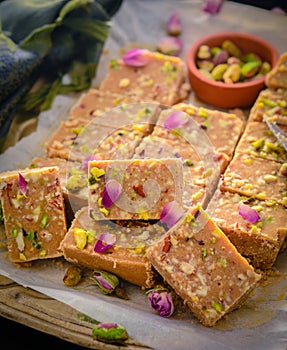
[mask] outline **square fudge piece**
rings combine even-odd
[[[287,90],[285,89],[271,90],[273,89],[265,89],[260,92],[255,102],[250,111],[249,118],[249,122],[250,120],[257,121],[263,121],[263,115],[266,114],[270,115],[279,113],[283,115],[287,116]]]
[[[273,201],[260,201],[250,197],[243,197],[236,193],[222,192],[218,190],[214,195],[207,208],[209,214],[215,222],[231,241],[242,255],[246,257],[255,268],[264,269],[270,268],[276,260],[277,256],[281,249],[287,233],[287,209]]]
[[[67,231],[64,201],[59,179],[59,171],[57,167],[43,167],[45,168],[26,169],[4,173],[0,175],[1,187],[1,198],[8,249],[10,260],[15,263],[21,263],[39,259],[55,258],[62,255],[59,246]]]
[[[257,157],[247,154],[236,152],[234,157],[227,168],[219,184],[220,189],[223,191],[227,191],[240,194],[245,196],[252,197],[262,200],[272,200],[285,206],[287,205],[287,177],[285,173],[286,164],[273,161]]]
[[[87,162],[75,162],[66,160],[66,159],[54,157],[55,158],[43,157],[34,157],[29,166],[31,168],[35,168],[55,166],[59,167],[59,177],[60,183],[64,197],[65,202],[66,214],[67,218],[71,221],[74,217],[75,212],[81,208],[88,205],[88,177]]]
[[[95,88],[91,88],[88,92],[82,93],[80,97],[76,103],[72,107],[69,113],[69,119],[84,119],[91,120],[104,114],[105,113],[122,105],[133,104],[140,104],[144,101],[135,97],[137,96],[129,96],[100,90]],[[144,100],[147,101],[147,99]]]
[[[131,158],[135,148],[143,137],[147,132],[146,125],[129,125],[126,127],[121,128],[105,125],[100,125],[94,122],[94,120],[88,123],[84,120],[77,119],[63,122],[46,144],[46,152],[49,157],[57,157],[66,159],[72,161],[79,161],[81,162],[88,157],[97,155],[97,157],[101,159],[124,158]]]
[[[173,107],[186,113],[191,116],[193,120],[197,122],[201,128],[205,131],[211,143],[215,149],[218,153],[226,155],[229,160],[232,158],[236,145],[242,134],[245,126],[246,122],[242,117],[240,117],[233,113],[229,113],[195,106],[191,104],[183,103],[178,104]]]
[[[195,114],[192,116],[184,111],[180,110],[180,107],[175,108],[178,104],[174,107],[161,112],[152,134],[152,135],[164,138],[181,144],[184,142],[193,146],[202,158],[205,154],[214,153],[214,159],[220,163],[220,169],[223,173],[228,164],[234,151],[236,144],[241,133],[236,133],[236,138],[232,131],[237,129],[231,125],[236,125],[236,121],[240,120],[239,118],[235,117],[227,121],[222,120],[217,116],[213,118],[214,124],[212,127],[212,120],[207,120],[206,117],[202,118],[201,117],[195,118]],[[206,122],[209,127],[203,125],[203,121]],[[198,119],[203,119],[200,124]],[[223,124],[227,128],[224,129]],[[222,122],[220,125],[220,119]],[[189,114],[191,109],[190,106]]]
[[[241,152],[250,154],[259,157],[281,162],[287,162],[287,153],[283,147],[278,141],[265,122],[261,122],[249,121],[236,149],[236,152]],[[287,126],[281,126],[286,133],[287,130]]]
[[[189,91],[189,86],[186,81],[186,70],[184,62],[180,58],[164,55],[156,52],[152,52],[147,50],[142,50],[143,54],[147,62],[145,66],[137,67],[131,66],[127,64],[121,59],[116,60],[114,59],[110,62],[108,74],[98,88],[102,91],[106,91],[119,94],[124,94],[131,97],[133,96],[147,100],[153,100],[165,105],[172,105],[185,99]]]
[[[169,159],[142,159],[120,160],[106,160],[100,161],[94,160],[89,162],[89,206],[92,210],[94,219],[100,219],[104,218],[112,220],[159,220],[164,206],[169,203],[175,201],[182,206],[182,165],[180,159]]]
[[[235,247],[203,209],[198,206],[193,208],[168,231],[161,239],[147,250],[147,257],[155,268],[164,279],[184,301],[201,323],[206,326],[212,326],[227,313],[241,305],[260,280],[261,276],[254,271],[245,258],[240,255]]]
[[[204,207],[217,185],[219,180],[219,165],[217,159],[214,160],[212,156],[202,160],[192,145],[182,142],[178,142],[151,135],[149,135],[143,139],[135,151],[133,158],[138,159],[151,159],[174,158],[178,159],[182,162],[183,176],[183,207],[189,207],[201,201],[201,203]],[[200,186],[205,194],[204,196],[199,196]]]
[[[155,281],[158,276],[145,254],[146,248],[154,242],[165,233],[164,227],[159,224],[147,224],[131,222],[123,226],[111,221],[107,221],[103,220],[97,221],[90,217],[88,206],[77,212],[67,234],[61,243],[61,247],[65,259],[74,264],[86,267],[90,269],[96,269],[108,271],[129,282],[144,288],[150,288],[154,285]],[[110,247],[105,251],[101,252],[95,249],[97,242],[102,239],[102,235],[107,233],[115,238],[115,244]]]

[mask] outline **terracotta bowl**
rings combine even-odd
[[[204,36],[195,42],[188,51],[186,57],[189,80],[193,91],[200,100],[212,106],[224,109],[233,108],[248,108],[253,105],[260,91],[265,88],[265,77],[263,76],[257,79],[251,81],[229,84],[222,82],[214,81],[204,76],[199,71],[196,65],[196,57],[199,47],[204,44],[211,46],[220,46],[224,40],[228,39],[233,41],[244,53],[253,53],[257,54],[265,61],[267,61],[274,67],[279,57],[277,50],[271,44],[256,36],[245,33],[231,32],[219,32],[213,34]]]

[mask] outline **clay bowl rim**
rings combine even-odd
[[[232,84],[227,84],[223,82],[211,80],[200,73],[196,65],[195,57],[200,45],[207,44],[211,40],[217,40],[223,42],[225,39],[246,40],[254,42],[255,52],[257,44],[265,48],[270,52],[271,60],[269,63],[271,64],[271,69],[274,67],[279,58],[279,55],[277,50],[274,46],[264,39],[255,35],[247,33],[237,32],[223,31],[225,32],[217,32],[212,34],[208,34],[203,36],[199,39],[194,42],[190,47],[187,52],[186,57],[187,66],[189,73],[193,74],[197,79],[205,83],[214,87],[223,88],[233,90],[237,90],[264,84],[266,75],[259,78],[245,82],[241,82]]]

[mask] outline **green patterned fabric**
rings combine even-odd
[[[16,109],[20,106],[27,111],[40,111],[49,108],[56,94],[72,91],[80,91],[89,87],[95,75],[98,62],[105,42],[108,36],[111,23],[110,19],[121,6],[122,0],[5,0],[0,2],[0,138],[4,136],[8,131]],[[28,93],[31,87],[40,76],[44,77],[46,82],[41,89],[33,93]],[[62,78],[64,74],[69,74],[70,78],[69,84],[63,85]]]

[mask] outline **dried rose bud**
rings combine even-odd
[[[182,40],[179,38],[174,37],[170,36],[165,36],[167,37],[163,37],[158,43],[157,46],[157,50],[162,53],[168,55],[173,56],[177,56],[181,53],[183,46]]]
[[[168,34],[172,36],[176,36],[180,35],[182,31],[182,27],[180,18],[178,13],[176,12],[174,12],[170,17],[167,23],[166,31],[167,33]]]
[[[89,278],[94,282],[96,283],[96,284],[104,294],[109,294],[113,293],[115,289],[119,284],[119,280],[117,276],[106,271],[94,270],[93,275],[93,276]]]
[[[100,341],[108,343],[121,343],[128,339],[129,337],[127,332],[125,328],[122,326],[118,324],[114,323],[101,323],[93,327],[92,333],[95,338]]]
[[[223,4],[224,0],[205,0],[202,6],[202,11],[206,12],[210,14],[215,14],[219,13]]]
[[[163,288],[156,288],[148,292],[148,299],[151,307],[158,312],[160,316],[165,317],[169,317],[173,314],[174,310],[174,307],[172,299],[171,293],[167,292],[167,290]]]

